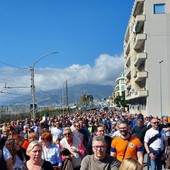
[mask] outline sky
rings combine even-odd
[[[35,84],[36,90],[43,90],[43,91],[62,88],[66,80],[69,80],[69,85],[75,85],[87,83],[89,84],[110,85],[114,88],[115,80],[123,70],[123,41],[125,32],[127,27],[134,1],[135,0],[47,0],[14,0],[4,0],[0,2],[0,61],[0,104],[3,102],[13,98],[19,94],[30,93],[30,85],[31,81],[30,70],[30,66],[34,65],[35,75]],[[54,51],[59,53],[48,55],[46,55]]]

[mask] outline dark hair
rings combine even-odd
[[[68,156],[72,153],[66,148],[61,148],[60,153],[60,154],[64,156]]]
[[[99,124],[96,129],[97,129],[97,132],[99,127],[104,127],[104,124]]]
[[[120,120],[119,124],[127,124],[125,125],[129,126],[128,121],[124,120]]]
[[[142,114],[139,114],[137,117],[137,119],[144,120],[144,118]]]
[[[7,139],[5,143],[5,146],[11,154],[12,155],[12,159],[13,163],[15,162],[16,158],[15,157],[17,153],[17,150],[15,148],[15,142],[18,142],[16,139],[12,138],[8,139]]]

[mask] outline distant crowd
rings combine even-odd
[[[131,167],[131,170],[142,170],[144,167],[144,155],[148,157],[147,166],[152,170],[161,170],[163,166],[168,169],[170,166],[169,148],[170,144],[170,125],[168,121],[168,116],[162,116],[161,118],[149,116],[150,117],[145,117],[141,114],[132,114],[109,110],[110,111],[96,111],[91,111],[51,117],[44,117],[40,119],[29,119],[27,118],[23,121],[20,120],[8,122],[4,122],[1,128],[0,143],[0,164],[1,170],[51,170],[55,169],[66,170],[115,170],[125,170]]]

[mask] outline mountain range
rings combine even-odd
[[[107,98],[112,95],[113,87],[108,85],[103,85],[85,84],[81,84],[83,85],[70,86],[68,89],[68,102],[71,103],[78,103],[79,100],[80,102],[80,97],[83,95],[92,95],[94,100],[95,99]],[[60,105],[65,105],[66,101],[66,88],[62,89],[46,91],[36,91],[35,95],[36,103],[39,106],[44,106],[55,105],[62,106]],[[27,105],[31,104],[31,94],[29,95],[25,95],[18,97],[15,98],[9,101],[8,100],[8,104],[13,105]]]

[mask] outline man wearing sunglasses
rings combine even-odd
[[[83,158],[81,165],[81,169],[79,170],[103,170],[107,169],[118,170],[120,165],[116,158],[109,156],[111,155],[106,154],[107,145],[106,144],[104,136],[94,136],[92,142],[92,147],[94,154],[92,155],[87,155],[87,156]]]
[[[160,129],[159,125],[159,121],[158,118],[152,118],[151,121],[151,125],[152,127],[148,130],[146,132],[144,139],[144,145],[147,153],[150,159],[150,162],[151,170],[162,170],[162,162],[161,158],[163,157],[163,154],[167,152],[168,145],[165,129]]]

